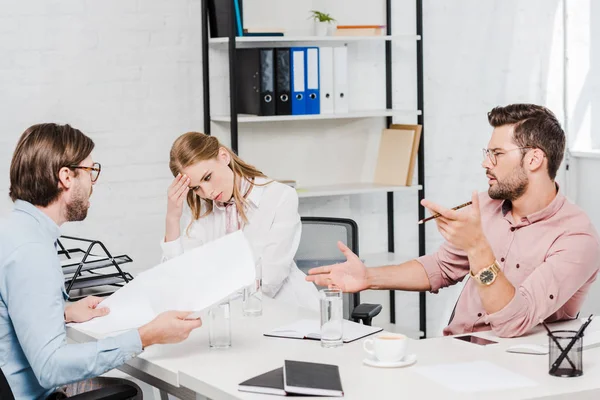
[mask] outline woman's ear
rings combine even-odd
[[[66,167],[62,167],[59,171],[58,175],[59,183],[58,181],[59,188],[69,189],[73,184],[74,174],[73,176],[72,170]]]
[[[229,165],[231,161],[231,155],[229,151],[223,147],[222,146],[219,150],[219,152],[218,157],[220,161],[226,165]]]

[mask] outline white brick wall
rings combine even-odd
[[[43,121],[68,122],[89,134],[98,143],[94,158],[103,163],[103,174],[92,198],[93,206],[86,223],[65,226],[65,232],[102,239],[115,253],[126,252],[136,260],[132,268],[139,271],[156,263],[159,257],[158,242],[163,233],[164,194],[171,177],[167,167],[169,147],[176,136],[188,130],[202,130],[202,96],[200,0],[112,0],[32,1],[5,0],[0,10],[0,212],[11,209],[7,195],[9,158],[20,133],[29,125]],[[444,2],[425,1],[425,84],[427,197],[447,205],[462,203],[472,190],[486,188],[480,166],[480,148],[486,145],[490,132],[485,113],[498,104],[525,101],[546,104],[559,112],[561,103],[560,54],[562,35],[560,24],[561,1],[459,0]],[[327,150],[317,160],[321,166],[335,165],[352,168],[352,159],[344,159],[344,145],[333,146],[341,138],[356,140],[371,149],[382,123],[381,119],[360,121],[254,125],[240,134],[240,153],[269,173],[285,171],[286,144],[304,147],[301,137],[295,145],[294,137],[310,134]],[[244,13],[247,26],[287,27],[291,33],[310,32],[307,10],[317,8],[330,12],[343,24],[383,23],[384,7],[355,0],[303,0],[283,3],[275,0],[246,0]],[[341,216],[354,218],[359,222],[362,253],[386,250],[386,202],[383,194],[302,200],[300,208],[302,215]],[[384,102],[383,46],[359,44],[352,48],[351,74],[357,75],[354,94],[362,93],[366,102]],[[394,44],[394,102],[399,107],[413,107],[416,96],[415,85],[414,43]],[[417,254],[417,195],[396,195],[396,248],[411,254]],[[428,297],[429,334],[439,334],[457,295],[456,288]],[[215,114],[219,106],[227,112],[228,96],[216,96],[218,86],[228,93],[223,75],[228,70],[215,68],[224,52],[212,51],[211,84]],[[414,32],[414,1],[394,1],[394,24],[397,32]],[[399,294],[398,320],[412,328],[418,327],[417,294]],[[433,251],[442,241],[431,225],[427,227],[428,249]],[[314,179],[290,167],[288,174],[296,173],[299,180]],[[324,178],[335,176],[334,168],[322,169]],[[223,136],[228,126],[214,126],[214,132]],[[271,147],[280,151],[265,153]]]
[[[7,193],[10,156],[18,137],[27,126],[42,121],[69,123],[89,134],[96,142],[95,159],[103,164],[103,172],[92,199],[93,205],[87,221],[82,224],[69,224],[64,227],[64,232],[102,239],[114,253],[128,253],[136,260],[132,268],[140,270],[155,264],[159,258],[158,242],[163,232],[164,194],[169,181],[168,150],[174,138],[184,131],[202,128],[200,47],[201,33],[198,21],[201,1],[140,1],[136,0],[76,1],[7,1],[0,7],[0,107],[2,111],[0,144],[0,181],[1,209],[3,213],[10,209]]]

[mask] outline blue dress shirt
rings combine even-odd
[[[59,228],[53,220],[30,203],[18,200],[11,214],[0,222],[0,368],[6,377],[16,399],[43,399],[62,385],[94,377],[121,365],[142,351],[141,339],[136,329],[117,336],[82,344],[67,344],[64,309],[67,296],[64,290],[64,278],[54,244],[61,234]]]

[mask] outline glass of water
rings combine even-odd
[[[229,299],[209,309],[208,315],[209,317],[209,344],[210,348],[219,349],[225,349],[231,347],[231,337],[230,304]]]
[[[335,288],[333,289],[321,289],[320,294],[321,336],[321,346],[327,348],[342,346],[343,342],[343,292],[339,289]]]
[[[243,293],[243,300],[242,304],[243,314],[246,316],[262,316],[262,265],[259,260],[256,265],[256,276],[255,280],[253,284],[244,288]]]

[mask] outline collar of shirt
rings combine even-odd
[[[561,209],[565,202],[565,198],[560,191],[559,185],[555,183],[557,192],[555,197],[548,206],[540,210],[522,218],[521,221],[514,221],[514,224],[518,226],[524,226],[535,223],[539,221],[546,220],[550,218],[554,215]],[[508,214],[512,209],[512,204],[510,200],[504,200],[501,207],[502,213],[505,219],[512,223],[512,218],[508,218]]]
[[[266,184],[272,181],[261,177],[257,177],[254,181],[254,184],[250,192],[247,197],[248,203],[258,209],[263,194],[266,187],[265,183]],[[213,210],[217,210],[225,212],[225,208],[224,204],[213,201]]]
[[[30,203],[26,201],[20,200],[15,200],[14,210],[19,212],[23,212],[33,217],[40,225],[45,232],[51,237],[54,242],[59,238],[61,234],[59,226],[48,216],[36,207]]]

